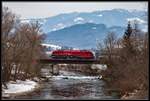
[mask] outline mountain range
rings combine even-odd
[[[92,23],[99,24],[104,24],[108,27],[117,26],[121,26],[125,27],[127,23],[127,21],[131,19],[132,20],[136,19],[140,21],[140,22],[145,20],[147,15],[146,16],[147,12],[143,11],[139,11],[133,10],[135,11],[130,11],[122,9],[114,9],[110,10],[97,11],[89,12],[77,12],[62,14],[44,19],[42,19],[46,22],[44,22],[42,27],[43,31],[47,33],[48,32],[54,31],[68,27],[69,27],[76,24]]]
[[[37,20],[41,23],[43,32],[46,33],[47,37],[46,38],[45,43],[55,44],[56,45],[72,47],[79,48],[87,49],[92,48],[96,48],[97,39],[98,41],[102,41],[106,36],[108,32],[113,32],[118,36],[116,37],[121,37],[123,34],[127,26],[128,21],[129,21],[133,22],[134,20],[138,21],[139,25],[139,28],[145,31],[149,30],[148,29],[147,18],[147,12],[145,11],[139,11],[135,10],[131,11],[123,9],[114,9],[110,10],[106,10],[89,12],[76,12],[61,14],[51,17],[41,19]],[[34,21],[34,19],[33,19],[29,21]]]
[[[120,35],[120,38],[123,34],[125,28],[118,26],[108,27],[107,28],[105,24],[98,24],[90,23],[86,23],[84,24],[77,24],[60,30],[54,31],[47,33],[46,42],[49,43],[60,45],[65,45],[70,47],[81,48],[79,49],[86,48],[84,49],[96,48],[96,43],[97,41],[101,41],[105,38],[106,34],[110,32],[114,32],[118,38]]]

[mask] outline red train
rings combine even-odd
[[[51,56],[53,57],[51,58],[60,59],[94,59],[94,56],[92,52],[87,50],[56,50],[54,51],[53,51]]]

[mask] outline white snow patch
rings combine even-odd
[[[96,69],[105,70],[107,69],[107,65],[103,64],[104,65],[100,64],[102,65],[93,64],[91,67],[92,69]]]
[[[11,81],[8,83],[7,82],[8,89],[3,89],[3,93],[5,97],[5,93],[7,95],[8,94],[12,94],[21,93],[33,90],[37,84],[36,82],[29,80],[24,81],[16,80],[16,82],[15,83]]]
[[[50,48],[48,47],[55,49],[53,50],[60,49],[61,49],[61,47],[57,45],[49,44],[44,43],[40,45],[45,46],[47,47],[45,48]]]
[[[74,19],[74,22],[80,21],[84,21],[84,18],[80,17],[78,17]]]
[[[147,22],[139,18],[135,17],[136,18],[127,18],[127,21],[131,21],[132,22],[136,21],[140,24],[145,24]]]
[[[96,16],[102,17],[104,15],[100,14]]]
[[[79,50],[79,48],[73,48],[73,50]]]
[[[62,23],[58,23],[57,25],[53,26],[53,27],[52,31],[54,31],[65,28],[66,26]]]
[[[46,53],[47,55],[51,55],[52,53],[52,51],[47,51]]]

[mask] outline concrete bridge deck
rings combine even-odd
[[[99,64],[103,63],[99,60],[93,59],[41,59],[37,61],[43,64]]]

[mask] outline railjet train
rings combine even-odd
[[[91,51],[85,50],[56,50],[52,52],[51,57],[55,59],[94,59],[95,58],[93,53]]]

